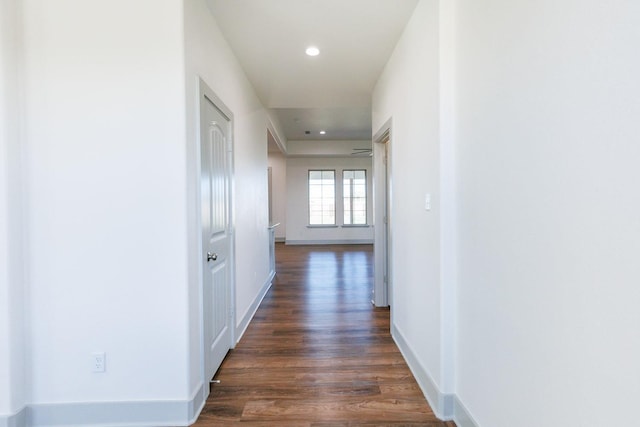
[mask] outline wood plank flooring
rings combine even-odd
[[[244,425],[249,426],[324,427],[335,426],[454,427],[455,423],[439,421],[433,414],[389,333],[389,310],[374,308],[370,302],[373,270],[371,245],[327,246],[288,246],[276,244],[277,275],[273,285],[239,344],[229,354],[215,377],[221,383],[212,385],[211,394],[195,427]]]

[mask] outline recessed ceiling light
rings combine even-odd
[[[305,51],[308,56],[315,56],[319,55],[320,52],[318,48],[314,46],[310,46]]]
[[[326,133],[326,131],[322,130],[319,132],[321,135],[325,135]]]

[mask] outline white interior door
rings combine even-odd
[[[201,102],[201,196],[203,239],[203,309],[205,354],[204,359],[205,378],[211,379],[219,367],[228,351],[232,346],[232,266],[231,257],[232,237],[230,224],[231,170],[231,155],[232,151],[230,119],[219,109],[207,95],[203,92]]]

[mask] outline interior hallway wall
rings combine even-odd
[[[203,1],[125,2],[30,0],[26,2],[3,2],[0,11],[0,84],[3,90],[0,118],[0,161],[4,166],[0,180],[0,260],[8,266],[0,275],[0,344],[0,423],[23,425],[27,411],[30,425],[48,425],[57,419],[79,424],[120,423],[183,424],[198,411],[205,388],[201,375],[199,260],[195,209],[186,207],[197,198],[197,76],[202,76],[234,112],[236,193],[235,210],[237,264],[237,319],[241,329],[246,326],[268,284],[267,194],[265,132],[268,118]],[[92,373],[92,352],[106,352],[106,373]],[[24,228],[28,284],[24,287],[20,254]],[[20,95],[24,95],[24,118],[20,114]]]
[[[640,55],[639,2],[618,0],[599,2],[541,0],[532,2],[458,0],[456,20],[457,58],[457,119],[456,132],[460,194],[459,253],[457,394],[479,426],[503,427],[637,425],[637,402],[640,395],[640,286],[640,193],[637,185],[640,180],[640,120]]]
[[[268,153],[268,163],[272,170],[272,222],[281,224],[275,230],[275,235],[276,241],[284,241],[286,234],[286,217],[287,189],[286,180],[287,174],[286,157],[281,153]]]
[[[33,0],[22,2],[24,17],[25,150],[27,257],[29,261],[28,280],[29,352],[26,356],[31,425],[46,425],[59,420],[95,425],[102,418],[115,422],[123,418],[147,415],[178,423],[166,402],[188,402],[190,392],[187,379],[188,355],[185,339],[188,332],[186,179],[182,0],[155,1]],[[106,373],[92,373],[92,352],[106,352]],[[160,402],[168,412],[145,413],[144,406]],[[130,411],[99,409],[116,407],[126,401]],[[87,412],[85,403],[96,405]]]
[[[21,36],[22,28],[21,3],[17,0],[0,1],[0,426],[4,418],[16,421],[14,414],[19,414],[26,402],[25,352],[24,265],[23,224],[22,197],[23,191],[22,146],[20,138],[20,125],[22,118],[20,96],[20,80],[22,43]]]
[[[452,373],[448,365],[453,363],[448,337],[443,333],[448,317],[453,315],[453,302],[445,299],[445,286],[454,286],[443,279],[445,270],[442,265],[444,255],[441,250],[443,222],[453,219],[450,205],[443,202],[452,191],[448,188],[443,192],[442,176],[451,174],[452,165],[441,161],[443,145],[452,143],[443,138],[442,127],[441,95],[440,20],[440,2],[436,0],[422,0],[418,4],[395,49],[375,87],[373,95],[373,132],[378,132],[390,119],[392,124],[390,148],[391,212],[390,216],[392,252],[390,262],[392,332],[436,414],[441,417],[449,417],[451,413]],[[424,207],[427,194],[431,201],[430,211]]]

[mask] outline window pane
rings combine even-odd
[[[309,189],[309,225],[331,225],[335,224],[335,171],[329,170],[310,170],[308,183]]]
[[[320,186],[314,185],[310,185],[309,190],[309,196],[311,200],[313,200],[322,196],[322,187]]]
[[[360,212],[354,212],[354,220],[353,224],[358,225],[362,225],[366,224],[366,212],[362,211],[358,211]]]
[[[321,180],[322,178],[322,172],[320,171],[309,171],[309,177],[310,181],[315,180]]]
[[[366,184],[366,170],[343,170],[343,223],[346,225],[365,225],[367,216],[366,207],[366,199],[367,195]]]
[[[351,196],[351,186],[347,185],[345,185],[343,189],[343,196],[346,200],[347,199]]]

